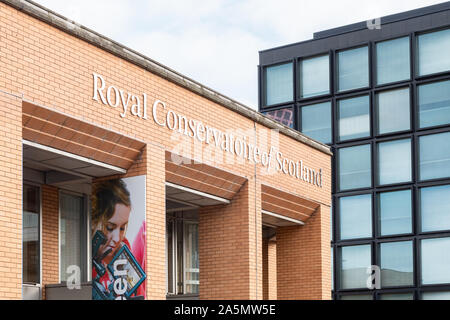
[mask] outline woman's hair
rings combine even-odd
[[[128,207],[131,205],[130,194],[126,187],[126,186],[122,179],[116,179],[112,180],[108,180],[99,182],[93,184],[92,201],[92,227],[94,232],[97,228],[99,224],[106,225],[106,223],[114,214],[116,204],[122,204]]]

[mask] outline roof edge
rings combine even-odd
[[[154,74],[174,83],[207,99],[225,107],[260,124],[269,128],[278,130],[285,135],[292,138],[328,155],[332,155],[331,148],[323,143],[314,140],[295,130],[273,120],[245,105],[236,101],[185,76],[153,60],[142,54],[88,28],[81,25],[32,1],[26,0],[0,0],[2,2],[22,12],[91,44],[114,55],[138,66]]]

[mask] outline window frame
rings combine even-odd
[[[295,95],[296,88],[296,59],[289,59],[291,60],[286,60],[282,62],[278,62],[273,64],[267,65],[262,66],[262,84],[261,101],[265,108],[272,107],[277,107],[282,106],[288,104],[295,104],[296,94]],[[292,79],[293,88],[292,95],[292,99],[288,101],[281,102],[273,104],[267,104],[267,69],[271,67],[281,66],[282,65],[290,63],[292,64],[292,74],[293,72]]]
[[[325,98],[313,102],[312,104],[311,101],[303,104],[302,103],[298,103],[295,109],[297,110],[297,125],[296,127],[298,131],[304,134],[303,132],[302,125],[302,108],[325,103],[330,103],[330,143],[327,143],[328,145],[333,144],[334,138],[334,125],[333,116],[335,107],[333,99]]]
[[[295,100],[301,103],[305,102],[312,100],[316,101],[318,99],[326,99],[334,94],[333,81],[333,50],[329,50],[323,52],[312,55],[297,57],[296,60],[297,65],[295,70],[296,80],[296,93]],[[329,72],[328,76],[329,80],[329,93],[322,94],[306,97],[302,97],[302,85],[301,81],[302,77],[302,68],[301,68],[303,60],[311,59],[320,57],[323,56],[328,56],[329,62]]]

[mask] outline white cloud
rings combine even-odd
[[[433,0],[376,0],[307,1],[291,0],[265,1],[257,0],[169,0],[164,1],[128,0],[83,0],[71,1],[49,0],[34,0],[59,13],[144,54],[193,79],[253,108],[257,109],[257,77],[258,51],[295,42],[311,39],[314,32],[434,4],[441,2]]]

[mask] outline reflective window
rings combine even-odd
[[[270,118],[283,124],[291,128],[293,128],[294,124],[293,108],[285,108],[283,109],[276,110],[272,111],[264,112],[263,113]]]
[[[435,239],[426,239],[421,241],[421,261],[422,271],[421,278],[422,284],[431,284],[450,283],[450,253],[450,238],[437,238]]]
[[[378,181],[380,185],[412,181],[411,180],[411,139],[405,139],[403,140],[398,140],[380,143],[378,145]]]
[[[40,194],[39,187],[24,185],[23,188],[23,224],[22,245],[23,261],[22,265],[23,271],[23,283],[35,284],[40,283],[40,227],[39,229],[40,222]]]
[[[397,39],[376,43],[376,55],[377,77],[377,84],[382,84],[410,79],[410,46],[409,37],[406,37]]]
[[[368,187],[371,187],[371,150],[370,145],[363,145],[345,148],[338,149],[339,189],[344,190]]]
[[[371,194],[366,194],[364,195],[346,197],[341,197],[339,200],[340,235],[341,239],[367,238],[372,236],[372,199]]]
[[[365,87],[369,86],[369,71],[368,46],[359,48],[347,50],[338,52],[337,60],[338,70],[338,91],[342,91]]]
[[[421,229],[425,232],[442,230],[446,230],[450,229],[450,185],[444,185],[446,186],[429,187],[420,189],[420,201],[421,223]]]
[[[349,246],[341,248],[341,268],[340,273],[341,277],[341,289],[366,288],[367,284],[367,280],[368,276],[366,272],[367,268],[372,265],[371,260],[371,245],[358,245],[356,246]]]
[[[268,67],[265,69],[265,73],[266,105],[271,105],[286,102],[293,101],[293,67],[292,63],[288,63],[280,65]]]
[[[301,107],[300,111],[301,113],[301,132],[315,140],[319,141],[323,143],[331,143],[331,102],[327,102],[323,103],[317,104]]]
[[[380,300],[414,300],[414,296],[413,293],[401,293],[397,294],[382,294],[378,297],[380,297]]]
[[[422,295],[422,300],[450,300],[450,291],[442,291],[438,292],[423,292]]]
[[[419,175],[421,180],[424,180],[450,177],[450,132],[443,133],[423,136],[419,137]]]
[[[320,56],[311,58],[303,59],[300,62],[300,93],[302,98],[310,97],[319,95],[328,94],[330,91],[329,85],[330,81],[329,74],[330,74],[329,65],[329,55]]]
[[[372,300],[373,298],[373,296],[372,295],[364,294],[353,294],[351,295],[342,295],[340,298],[340,300]]]
[[[418,36],[418,75],[424,75],[431,74],[450,70],[450,55],[442,53],[450,53],[450,29],[424,34]]]
[[[370,101],[369,96],[361,96],[361,97],[339,100],[338,103],[339,139],[340,141],[370,136]]]
[[[450,81],[443,81],[429,84],[425,84],[418,87],[419,122],[421,128],[440,125],[449,124],[450,122]]]
[[[411,233],[412,231],[412,209],[411,190],[401,190],[403,191],[386,192],[378,194],[378,205],[379,217],[380,235],[383,236],[389,235]]]
[[[398,131],[409,130],[410,128],[410,97],[409,88],[403,88],[405,89],[392,90],[383,92],[376,94],[376,111],[378,122],[377,120],[378,125],[377,132],[381,134],[389,133]]]
[[[382,287],[413,285],[413,248],[412,241],[404,241],[400,242],[380,243],[380,253],[381,275],[381,283]]]

